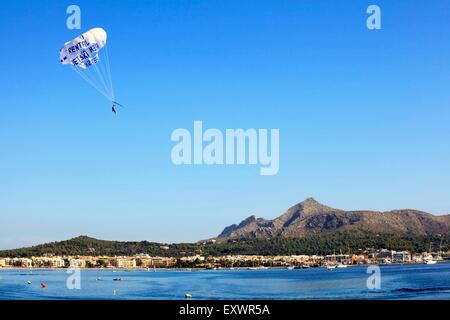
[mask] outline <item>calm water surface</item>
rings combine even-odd
[[[296,270],[277,269],[251,270],[165,271],[139,271],[81,270],[81,290],[69,290],[66,285],[68,275],[65,270],[0,270],[0,299],[184,299],[185,293],[191,293],[194,299],[450,299],[450,263],[441,263],[434,265],[394,265],[381,267],[381,290],[368,290],[366,284],[368,275],[366,267],[352,267],[330,271],[323,268]],[[40,282],[46,282],[47,288],[41,288]],[[115,281],[112,279],[121,277],[123,281]],[[96,280],[99,276],[103,280]]]

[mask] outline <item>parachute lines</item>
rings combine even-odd
[[[80,36],[64,44],[64,46],[60,51],[60,59],[61,63],[70,65],[75,72],[84,80],[111,102],[115,102],[115,97],[112,80],[108,50],[106,43],[107,34],[102,28],[95,28],[86,32]]]

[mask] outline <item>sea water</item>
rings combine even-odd
[[[28,269],[0,270],[0,299],[184,299],[186,293],[192,294],[193,299],[450,299],[450,263],[440,263],[435,265],[395,265],[381,266],[381,289],[372,290],[367,287],[367,267],[350,267],[328,271],[324,268],[299,269],[223,270],[182,271],[176,270],[137,270],[133,271],[91,270],[81,270],[80,289],[68,289],[67,280],[70,276],[65,270],[50,270]],[[41,283],[46,283],[46,288],[41,288]]]

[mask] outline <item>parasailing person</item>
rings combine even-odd
[[[115,97],[114,92],[109,61],[108,50],[106,45],[107,35],[105,30],[101,28],[93,28],[72,40],[65,43],[63,47],[60,51],[60,60],[62,64],[71,66],[73,70],[77,73],[94,88],[112,103],[112,112],[116,115],[116,106],[123,106],[115,101]]]

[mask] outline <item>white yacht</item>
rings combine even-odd
[[[327,265],[326,268],[328,271],[331,271],[336,268],[336,265]]]
[[[433,258],[432,251],[432,243],[430,243],[429,254],[423,258],[423,263],[429,265],[435,264],[438,262]],[[441,242],[441,247],[442,245],[442,240]]]

